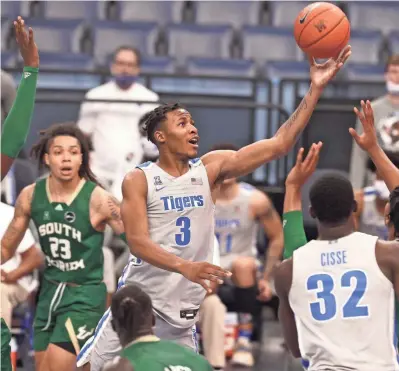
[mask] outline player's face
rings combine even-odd
[[[394,240],[395,238],[395,230],[393,225],[390,221],[390,216],[389,218],[390,211],[390,207],[389,202],[385,205],[384,214],[385,225],[387,226],[388,230],[388,239],[390,240]]]
[[[164,124],[165,129],[163,132],[163,139],[169,151],[184,158],[196,158],[198,154],[199,140],[198,131],[190,114],[187,110],[181,109],[180,109],[167,113],[167,120]]]
[[[74,179],[79,176],[79,170],[82,163],[82,154],[80,144],[76,138],[69,136],[59,136],[54,138],[45,157],[46,164],[49,166],[52,176],[62,181],[69,181]]]

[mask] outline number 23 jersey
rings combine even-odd
[[[295,314],[300,352],[309,371],[320,371],[333,369],[337,371],[350,369],[356,371],[399,371],[396,348],[394,300],[395,296],[393,285],[379,268],[375,254],[377,237],[357,232],[334,241],[314,240],[294,252],[292,285],[289,295],[290,304]]]
[[[189,171],[181,176],[173,177],[160,168],[157,164],[148,162],[139,166],[146,176],[148,186],[147,205],[147,211],[150,239],[167,251],[183,259],[196,262],[212,261],[214,241],[214,207],[206,169],[199,158],[189,161]],[[172,325],[179,328],[187,328],[195,324],[197,311],[205,295],[205,290],[198,284],[192,282],[179,274],[160,269],[138,259],[132,258],[125,274],[127,281],[140,285],[151,298],[155,312]]]

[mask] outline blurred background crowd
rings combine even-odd
[[[13,205],[20,190],[46,173],[29,159],[29,148],[37,140],[39,131],[59,122],[74,122],[92,139],[91,168],[105,187],[121,200],[121,182],[127,171],[144,161],[157,159],[157,149],[146,138],[143,129],[146,114],[161,102],[182,102],[193,115],[201,137],[201,155],[220,142],[231,143],[239,147],[272,135],[293,111],[308,87],[309,69],[306,57],[295,44],[292,31],[294,19],[307,2],[298,1],[105,1],[1,1],[1,118],[3,122],[14,100],[22,63],[13,33],[12,22],[20,14],[33,29],[40,54],[40,72],[34,116],[26,147],[2,183],[1,192],[2,202]],[[359,127],[352,109],[363,99],[372,100],[380,143],[394,160],[399,152],[399,2],[367,2],[335,2],[347,15],[350,21],[352,54],[350,61],[325,92],[297,146],[309,147],[312,142],[320,140],[325,143],[315,177],[327,169],[334,169],[348,176],[357,190],[376,183],[376,176],[364,153],[353,144],[348,127]],[[289,156],[260,168],[245,180],[267,193],[281,214],[285,178],[295,159],[295,149]],[[19,357],[21,361],[29,355],[34,300],[39,282],[39,273],[35,272],[29,290],[31,301],[19,298],[14,307],[12,331],[15,342],[26,350]],[[105,240],[105,278],[109,295],[115,291],[116,282],[129,256],[126,246],[109,231]],[[276,302],[267,303],[272,313],[264,334],[255,334],[269,353],[266,361],[277,371],[289,368],[289,362],[282,364],[284,349],[274,317]],[[258,241],[258,251],[260,258],[268,248],[268,237],[260,230]],[[305,211],[305,224],[309,238],[315,237],[315,225]],[[234,326],[234,317],[227,316],[226,327]],[[304,196],[304,208],[309,203]]]

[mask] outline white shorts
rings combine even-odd
[[[109,308],[104,314],[96,328],[94,335],[86,342],[77,358],[77,367],[81,367],[90,361],[91,367],[91,371],[100,371],[106,362],[113,359],[118,356],[121,350],[121,346],[116,333],[112,328],[111,323],[111,312]],[[156,314],[156,322],[154,330],[155,335],[164,340],[171,340],[190,348],[198,352],[196,337],[196,332],[195,325],[189,328],[178,328],[174,327]]]

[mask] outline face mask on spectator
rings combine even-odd
[[[136,82],[138,77],[133,75],[127,75],[121,74],[119,75],[115,75],[114,77],[116,84],[122,88],[128,88],[133,84]]]
[[[390,192],[387,186],[383,180],[375,180],[374,183],[374,187],[377,194],[380,199],[384,200],[388,200],[390,195]]]
[[[387,81],[386,83],[386,87],[389,94],[395,95],[399,95],[399,84],[391,81]]]

